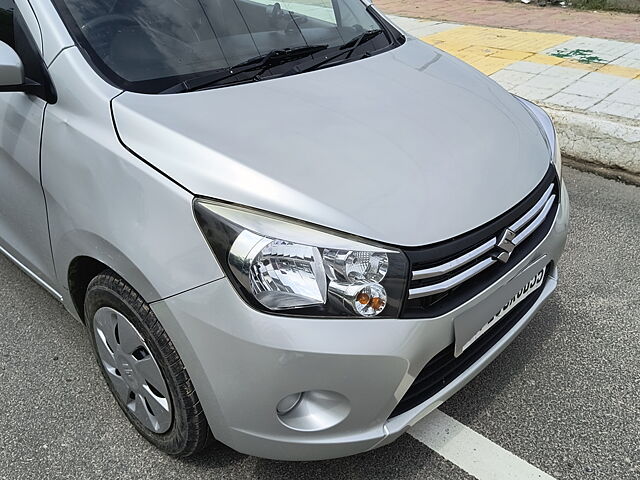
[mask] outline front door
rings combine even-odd
[[[50,246],[45,199],[40,180],[40,141],[46,102],[34,96],[19,92],[0,93],[0,250],[9,255],[24,268],[50,286],[55,284],[54,268]],[[0,0],[0,40],[14,48],[23,61],[26,76],[37,80],[42,71],[37,45],[27,27],[20,10],[22,2],[13,0]],[[30,10],[23,13],[26,15],[34,15]]]

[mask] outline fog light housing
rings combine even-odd
[[[285,415],[290,412],[298,405],[302,398],[303,394],[301,391],[300,393],[292,394],[285,397],[277,404],[276,410],[278,415]]]
[[[286,427],[297,431],[312,432],[325,430],[335,426],[345,420],[351,411],[350,402],[345,396],[333,391],[313,390],[287,396],[281,400],[276,408],[278,420]],[[281,408],[290,408],[286,413],[280,413]]]

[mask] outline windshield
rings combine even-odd
[[[212,72],[229,71],[232,67],[252,62],[275,51],[287,53],[287,63],[308,61],[320,50],[338,49],[351,43],[366,50],[365,55],[351,56],[336,59],[342,61],[358,59],[389,46],[392,39],[386,35],[373,36],[365,45],[360,40],[366,32],[379,32],[384,27],[360,0],[299,0],[295,2],[275,2],[264,0],[55,0],[58,9],[77,42],[103,76],[120,88],[147,93],[160,93],[180,82],[187,81]],[[290,49],[297,49],[297,55],[288,55]],[[316,49],[300,49],[311,46]]]

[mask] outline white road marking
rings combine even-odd
[[[443,457],[479,480],[555,480],[553,477],[533,466],[464,425],[440,411],[436,410],[409,430],[409,434]]]

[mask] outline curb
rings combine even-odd
[[[560,109],[556,106],[550,106],[543,103],[541,105],[553,119],[557,129],[562,153],[576,160],[590,164],[600,165],[611,168],[617,168],[635,175],[640,175],[640,122],[619,118]]]
[[[563,155],[563,168],[568,167],[579,171],[593,174],[608,179],[614,180],[618,182],[639,187],[640,187],[640,175],[633,174],[615,167],[606,167],[601,165],[579,160],[576,160],[569,156]]]

